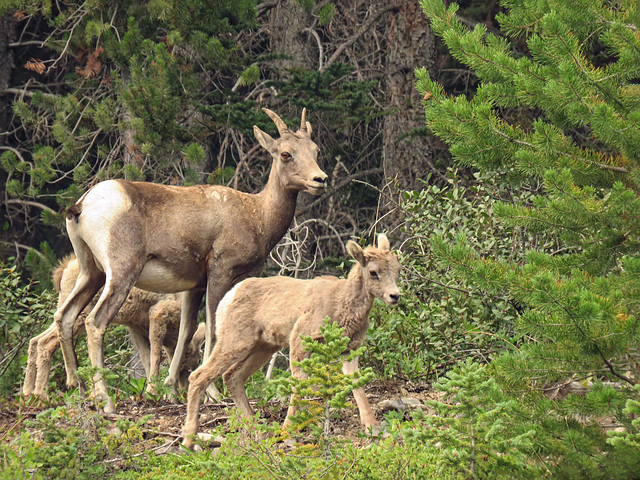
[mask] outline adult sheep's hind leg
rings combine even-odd
[[[54,319],[57,327],[67,375],[67,387],[72,388],[78,386],[80,382],[77,373],[78,364],[75,350],[73,345],[74,327],[78,316],[95,295],[98,291],[104,282],[104,275],[94,267],[90,270],[86,267],[81,269],[72,292],[69,296],[59,308],[54,315]]]

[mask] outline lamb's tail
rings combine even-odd
[[[75,254],[69,254],[61,260],[57,266],[54,270],[52,276],[52,280],[56,291],[60,293],[61,281],[64,271],[73,260],[75,260]]]

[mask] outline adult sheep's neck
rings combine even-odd
[[[340,289],[340,297],[337,303],[337,311],[335,317],[341,327],[345,327],[345,335],[351,338],[357,345],[350,345],[350,348],[356,348],[363,339],[369,323],[369,315],[375,297],[364,289],[362,266],[357,262],[352,268]]]
[[[283,237],[290,225],[294,217],[297,200],[298,191],[286,188],[272,167],[268,181],[263,190],[255,196],[262,212],[262,217],[265,233],[268,240],[268,249],[271,250]]]

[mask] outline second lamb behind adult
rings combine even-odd
[[[224,296],[217,309],[217,341],[211,355],[189,378],[187,415],[183,430],[184,446],[191,448],[198,426],[199,409],[204,391],[210,383],[222,375],[230,395],[243,416],[250,417],[253,413],[247,398],[244,385],[248,377],[264,365],[275,352],[286,346],[290,347],[290,357],[292,376],[303,379],[304,373],[292,363],[307,357],[301,341],[301,334],[318,337],[323,320],[328,316],[345,329],[344,334],[350,338],[349,351],[358,348],[364,339],[369,325],[369,313],[376,297],[391,305],[397,304],[401,293],[396,284],[400,269],[396,256],[391,252],[388,238],[382,234],[378,236],[378,245],[363,249],[353,241],[347,242],[347,252],[357,260],[346,279],[324,276],[309,280],[303,280],[280,276],[265,278],[250,278],[238,284]],[[363,424],[367,429],[378,424],[363,389],[353,391]],[[358,369],[357,360],[343,365],[344,373],[353,373]],[[291,403],[283,426],[288,426],[297,408]]]

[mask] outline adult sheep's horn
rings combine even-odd
[[[305,133],[307,133],[306,114],[306,108],[303,108],[301,118],[300,129],[299,127],[300,132]]]
[[[289,131],[288,127],[287,126],[281,118],[274,112],[266,108],[261,109],[270,117],[275,124],[277,128],[279,133],[281,136],[285,133]]]

